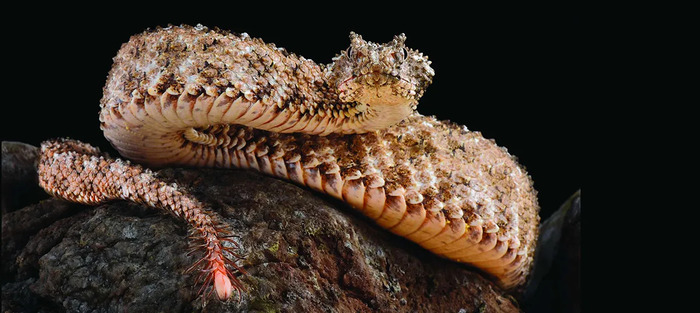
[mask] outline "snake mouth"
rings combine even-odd
[[[392,105],[409,104],[415,102],[416,86],[409,79],[389,73],[379,72],[369,72],[352,76],[342,81],[338,86],[339,95],[342,102],[353,102],[364,103],[370,105]]]
[[[361,84],[365,84],[371,86],[381,86],[402,81],[406,83],[411,83],[410,80],[400,75],[379,71],[372,71],[368,72],[362,73],[352,75],[348,78],[342,81],[339,85],[340,87],[349,83],[350,82],[356,81]]]

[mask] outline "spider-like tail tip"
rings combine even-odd
[[[214,273],[214,287],[218,296],[219,300],[225,301],[231,297],[233,293],[233,286],[230,279],[225,271],[217,269]]]

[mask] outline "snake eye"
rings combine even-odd
[[[354,58],[361,58],[365,56],[362,52],[358,51],[357,52],[355,48],[354,50],[352,46],[346,50],[346,53],[349,57]]]
[[[405,48],[403,48],[399,51],[397,52],[392,52],[392,56],[396,61],[401,62],[406,59],[407,55],[407,52]]]

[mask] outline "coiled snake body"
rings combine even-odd
[[[427,57],[405,46],[403,33],[386,44],[369,43],[353,32],[349,49],[334,57],[332,65],[320,65],[244,34],[240,35],[198,26],[170,26],[135,35],[119,49],[105,87],[101,103],[100,122],[105,135],[122,156],[141,164],[157,167],[179,165],[249,168],[300,184],[341,199],[388,230],[413,241],[440,256],[473,265],[492,275],[503,288],[513,288],[524,283],[531,266],[539,221],[536,194],[530,178],[505,149],[462,126],[418,114],[414,109],[434,74]],[[222,300],[243,287],[231,270],[243,271],[233,263],[234,247],[224,244],[229,234],[213,212],[177,186],[161,182],[148,168],[112,159],[85,143],[63,139],[43,142],[39,170],[41,187],[61,198],[86,203],[97,203],[113,199],[127,199],[170,210],[187,221],[205,256],[196,264]]]

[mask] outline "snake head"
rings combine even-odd
[[[394,36],[393,40],[384,44],[378,44],[366,41],[358,34],[351,32],[350,37],[350,46],[347,50],[343,51],[333,59],[334,63],[327,69],[331,85],[337,89],[340,100],[345,103],[354,103],[371,107],[384,106],[402,106],[411,111],[415,109],[419,99],[432,81],[434,74],[427,57],[418,51],[405,47],[406,36],[402,34]]]

